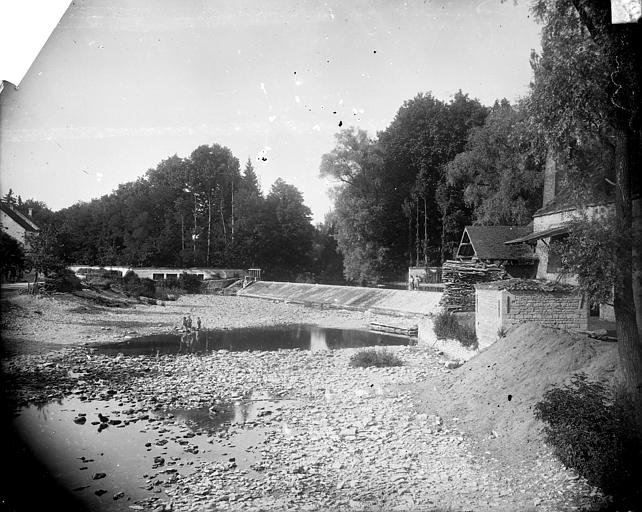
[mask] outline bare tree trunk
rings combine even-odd
[[[416,202],[416,238],[415,242],[416,250],[416,258],[415,260],[417,266],[420,260],[420,233],[419,228],[420,230],[419,209],[419,200],[417,197]]]
[[[235,219],[234,215],[235,215],[234,209],[235,205],[234,198],[234,182],[232,182],[231,187],[231,237],[232,241],[234,240],[235,232]]]
[[[409,263],[409,267],[413,267],[412,246],[412,210],[410,210],[408,217],[408,245]]]
[[[197,238],[196,239],[197,233],[197,202],[196,195],[194,195],[194,229],[192,237],[193,244],[193,248],[194,262],[196,265],[197,253],[197,246],[196,242]]]
[[[211,239],[211,221],[212,215],[211,211],[212,201],[212,192],[210,188],[208,199],[208,220],[207,243],[206,266],[210,267],[210,261]]]
[[[631,179],[630,159],[632,151],[633,135],[626,124],[616,129],[615,169],[616,173],[616,195],[615,200],[617,229],[624,239],[616,245],[616,276],[614,304],[620,364],[626,387],[633,399],[639,425],[642,432],[642,346],[640,341],[635,304],[633,276],[633,255],[636,251],[631,244],[633,223],[632,212]],[[639,262],[635,262],[636,268],[639,273]]]
[[[223,226],[224,241],[226,248],[228,243],[227,234],[226,222],[225,221],[223,207],[223,198],[221,195],[221,199],[219,205],[219,210],[221,218],[222,228]]]
[[[427,203],[425,193],[422,197],[424,206],[424,236],[423,243],[424,261],[424,265],[427,271],[428,265],[427,250],[428,238],[428,234]]]
[[[181,250],[183,251],[185,250],[185,246],[184,227],[184,215],[182,211],[180,216],[181,222]]]

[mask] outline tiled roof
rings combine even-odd
[[[519,245],[505,245],[505,242],[519,238],[528,235],[533,229],[529,226],[465,226],[465,232],[467,233],[474,250],[477,258],[484,260],[533,260],[535,257],[532,248],[525,244]]]
[[[567,284],[544,280],[534,279],[507,279],[509,280],[496,281],[476,284],[475,287],[481,289],[492,289],[512,291],[530,291],[553,292],[572,292],[577,291],[577,287]]]
[[[583,202],[573,195],[568,191],[563,191],[553,198],[553,200],[548,203],[533,214],[533,217],[538,217],[560,212],[574,210],[580,210],[588,207],[609,205],[614,203],[614,199],[596,197],[592,200]]]
[[[34,232],[39,231],[40,228],[29,218],[7,204],[3,202],[0,202],[0,207],[2,212],[3,212],[15,222],[28,232]]]

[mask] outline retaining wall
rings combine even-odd
[[[442,292],[429,292],[356,287],[280,282],[259,281],[238,292],[238,296],[243,296],[286,301],[296,303],[341,309],[349,309],[383,314],[415,316],[420,315],[430,315],[439,309],[438,305],[441,298]]]

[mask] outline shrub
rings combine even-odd
[[[614,508],[635,508],[642,499],[642,492],[639,485],[642,480],[642,469],[639,463],[642,458],[642,440],[636,428],[632,406],[626,394],[615,392],[600,383],[587,381],[585,375],[579,374],[573,378],[570,385],[552,388],[545,393],[542,400],[535,405],[535,417],[547,423],[543,430],[547,443],[553,448],[555,456],[566,466],[574,469],[591,485],[601,488],[604,493],[612,496]]]
[[[390,367],[403,365],[403,361],[393,354],[385,350],[366,349],[368,350],[363,350],[356,353],[350,358],[350,365],[354,367]]]
[[[442,311],[435,317],[433,326],[434,332],[438,339],[442,340],[449,339],[454,339],[460,342],[463,346],[474,349],[478,348],[478,340],[474,329],[463,323],[453,314],[447,311]]]
[[[70,270],[64,270],[56,273],[50,277],[45,278],[43,287],[45,291],[71,292],[83,289],[80,279]]]
[[[137,297],[141,296],[151,298],[155,298],[156,296],[155,284],[153,280],[146,278],[141,279],[132,271],[128,271],[123,278],[123,289],[125,293],[131,296]]]
[[[199,294],[201,289],[202,279],[194,274],[181,273],[178,279],[178,287],[182,289],[187,293],[192,294]]]

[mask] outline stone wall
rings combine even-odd
[[[502,331],[519,324],[529,322],[534,322],[541,325],[569,330],[586,330],[588,326],[589,311],[588,302],[579,294],[575,291],[519,290],[509,290],[496,287],[477,287],[476,292],[476,321],[475,326],[480,348],[484,348],[495,342]]]
[[[503,298],[505,314],[503,324],[506,327],[525,322],[536,322],[542,325],[570,330],[586,330],[588,326],[588,320],[589,314],[587,301],[583,300],[582,296],[574,293],[556,292],[517,291],[511,292],[503,291]]]

